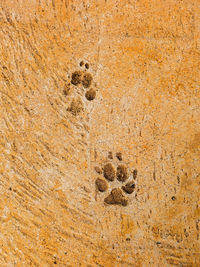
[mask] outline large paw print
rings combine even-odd
[[[128,199],[126,195],[131,194],[134,192],[135,188],[135,182],[137,175],[137,171],[136,169],[132,172],[131,177],[128,169],[126,165],[120,163],[119,165],[117,162],[117,168],[115,168],[113,162],[108,162],[101,168],[96,166],[95,171],[100,175],[104,176],[104,178],[102,177],[98,177],[95,182],[97,190],[100,192],[106,192],[108,189],[108,182],[114,182],[116,179],[121,185],[118,186],[111,189],[110,194],[108,195],[104,198],[104,202],[109,205],[116,205],[127,206],[128,204]],[[119,161],[122,161],[122,154],[117,152],[116,157]],[[111,155],[111,151],[108,156],[109,159],[112,159]]]

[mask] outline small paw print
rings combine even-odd
[[[92,75],[88,72],[89,67],[89,63],[84,63],[84,61],[81,61],[80,64],[81,70],[77,70],[72,73],[69,77],[71,79],[69,83],[64,87],[63,93],[66,97],[67,96],[71,95],[72,91],[73,91],[77,94],[81,95],[84,94],[85,99],[88,101],[93,101],[96,97],[96,90],[92,87],[93,79]],[[81,98],[77,98],[76,96],[72,99],[70,106],[66,109],[70,112],[75,116],[79,115],[84,109],[84,106]],[[83,66],[86,69],[82,70]],[[76,88],[75,92],[74,87],[76,87]]]
[[[114,188],[112,188],[109,194],[105,196],[104,200],[104,204],[105,203],[109,205],[116,205],[127,206],[129,201],[126,195],[129,195],[133,193],[135,189],[136,185],[135,180],[137,177],[137,172],[136,168],[132,173],[130,178],[130,172],[126,165],[121,163],[119,165],[119,161],[122,161],[122,153],[119,152],[115,154],[118,161],[116,165],[116,169],[113,162],[109,162],[105,164],[102,168],[95,166],[95,172],[104,177],[98,177],[95,182],[96,187],[98,191],[102,193],[107,191],[109,187],[108,182],[113,183],[111,182],[115,183],[115,184]],[[110,152],[109,151],[108,156],[109,159],[113,159],[112,153]],[[118,183],[117,187],[116,183]]]

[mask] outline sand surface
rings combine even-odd
[[[0,267],[58,266],[115,267],[121,266],[146,267],[180,266],[185,267],[200,266],[200,90],[199,86],[200,46],[200,6],[198,0],[156,0],[28,0],[0,0],[0,212]]]

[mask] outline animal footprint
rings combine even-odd
[[[91,87],[93,80],[93,79],[92,75],[88,72],[89,66],[89,64],[82,61],[81,60],[80,65],[81,68],[85,67],[85,69],[83,70],[77,70],[72,73],[70,83],[68,83],[65,87],[63,92],[65,96],[71,95],[70,94],[72,90],[71,85],[76,87],[76,89],[75,93],[80,95],[84,94],[86,100],[91,101],[95,99],[96,95],[96,90]],[[70,106],[66,110],[70,112],[75,116],[76,116],[84,110],[84,105],[82,100],[80,96],[72,99]]]
[[[98,177],[95,182],[97,190],[100,192],[106,192],[108,189],[108,182],[110,182],[119,183],[123,185],[118,185],[118,186],[111,189],[110,194],[105,197],[104,200],[105,203],[111,205],[116,205],[127,206],[128,204],[128,199],[126,195],[126,194],[130,194],[129,195],[133,193],[135,189],[135,180],[137,176],[137,170],[135,169],[132,173],[132,178],[130,178],[129,171],[126,165],[117,163],[115,169],[114,164],[114,159],[113,162],[109,162],[104,165],[103,168],[101,168],[97,166],[95,168],[96,173],[103,176],[104,177]],[[116,157],[118,161],[122,161],[122,154],[120,153],[116,153]],[[108,157],[109,159],[113,159],[112,154],[113,153],[109,152]]]

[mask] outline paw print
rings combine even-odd
[[[112,154],[112,152],[109,152],[107,157],[113,161],[107,163],[101,168],[97,166],[95,168],[96,173],[104,177],[98,177],[95,182],[96,187],[98,191],[102,193],[107,191],[109,187],[108,182],[117,184],[117,186],[111,189],[110,193],[104,197],[104,203],[108,204],[109,205],[116,205],[127,206],[128,204],[128,197],[125,195],[129,195],[133,193],[135,189],[136,184],[135,181],[137,177],[137,169],[133,170],[132,174],[130,176],[130,172],[129,170],[125,164],[119,163],[119,161],[122,161],[122,153],[118,152],[117,154],[116,152],[116,157],[117,161],[116,168],[114,166],[114,162]]]
[[[84,94],[85,99],[88,101],[92,101],[95,99],[96,95],[96,91],[95,89],[91,87],[93,82],[93,78],[91,74],[88,72],[89,66],[89,64],[82,61],[80,63],[80,67],[83,68],[83,67],[86,69],[82,70],[77,70],[73,72],[70,76],[70,81],[65,87],[63,91],[63,94],[67,97],[73,93],[71,92],[76,92],[75,93],[80,95]],[[76,116],[80,114],[84,109],[84,104],[82,100],[84,100],[79,96],[74,96],[68,108],[67,107],[67,111],[71,112],[72,115]],[[74,91],[74,87],[77,89]]]

